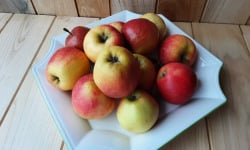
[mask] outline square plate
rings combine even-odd
[[[63,92],[55,88],[48,83],[45,76],[45,72],[46,66],[50,58],[57,49],[64,46],[64,41],[67,35],[67,34],[56,36],[52,39],[50,50],[38,63],[33,66],[32,71],[41,92],[52,116],[65,142],[69,149],[99,149],[105,149],[126,150],[130,149],[135,150],[146,150],[159,148],[170,141],[179,134],[195,123],[226,102],[226,98],[221,89],[219,83],[219,74],[223,63],[202,46],[162,15],[160,15],[167,25],[170,34],[182,34],[187,36],[194,41],[198,51],[198,58],[194,68],[199,80],[199,85],[197,90],[190,103],[180,106],[167,103],[162,100],[160,104],[160,116],[155,126],[150,131],[139,134],[130,133],[121,128],[116,118],[115,112],[103,119],[95,120],[84,120],[77,116],[74,112],[71,105],[71,97],[70,92]],[[102,24],[109,23],[115,21],[127,21],[139,17],[140,15],[126,10],[92,23],[86,26],[90,28]]]

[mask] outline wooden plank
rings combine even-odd
[[[129,10],[134,12],[137,13],[143,14],[149,12],[155,12],[156,0],[149,1],[147,0],[136,0],[132,1],[122,0],[112,0],[110,1],[111,9],[111,14],[113,14],[123,10]]]
[[[9,20],[12,15],[13,14],[7,13],[0,13],[0,32],[1,32],[3,28]]]
[[[28,13],[35,14],[35,12],[31,2],[31,0],[1,0],[0,5],[0,12],[11,13]]]
[[[34,57],[43,39],[43,38],[47,31],[52,21],[53,17],[50,17],[33,15],[15,14],[8,23],[3,30],[0,35],[0,48],[1,46],[0,53],[1,53],[0,58],[0,91],[1,98],[0,105],[0,123],[3,118],[4,114],[12,100],[13,96],[18,89],[18,85],[21,83],[26,71]]]
[[[33,76],[32,75],[31,70],[29,70],[26,77],[15,98],[12,104],[0,129],[0,149],[34,149],[38,150],[51,149],[60,149],[62,146],[62,139],[50,115],[46,105],[41,95]],[[35,57],[34,64],[38,61],[48,52],[51,42],[52,37],[61,34],[65,32],[61,29],[64,27],[71,29],[75,26],[80,25],[85,25],[98,19],[92,18],[70,17],[57,17],[54,22],[45,39],[36,58]]]
[[[232,0],[209,0],[204,10],[201,22],[205,22],[222,23],[240,24],[244,24],[246,23],[250,13],[250,1],[248,0],[242,0],[238,1]]]
[[[246,42],[246,44],[248,48],[248,49],[250,53],[250,26],[243,25],[245,26],[240,26],[242,31],[243,36]]]
[[[202,14],[202,12],[206,2],[206,0],[158,0],[157,11],[157,13],[160,13],[164,15],[168,18],[173,21],[193,21],[197,22],[199,21]]]
[[[195,150],[209,150],[209,145],[207,133],[206,128],[206,121],[204,118],[197,123],[195,125],[188,129],[178,136],[172,141],[160,149],[165,150],[188,150],[186,149]],[[192,36],[192,28],[190,23],[183,23],[178,22],[174,23],[179,27],[185,32],[191,36]]]
[[[77,6],[79,13],[80,16],[97,17],[106,17],[110,15],[110,13],[109,0],[90,0],[76,0]]]
[[[247,21],[246,24],[246,25],[250,25],[250,16],[249,16]]]
[[[61,16],[78,16],[76,7],[75,2],[74,0],[32,0],[35,8],[38,14],[47,14]]]
[[[208,127],[211,145],[211,149],[220,150],[231,150],[240,149],[245,150],[249,149],[250,133],[249,119],[250,113],[250,106],[249,99],[250,95],[249,91],[250,87],[250,70],[249,72],[250,64],[250,57],[249,52],[242,36],[239,26],[235,25],[215,24],[203,24],[193,23],[192,26],[195,39],[197,40],[210,50],[214,54],[220,58],[224,63],[223,67],[220,74],[220,83],[223,91],[228,100],[226,104],[222,107],[208,116]]]

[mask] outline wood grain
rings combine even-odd
[[[131,1],[123,0],[112,0],[110,1],[111,9],[111,14],[113,14],[123,10],[128,10],[132,11],[136,13],[140,13],[141,14],[149,12],[155,12],[156,0],[150,0],[152,1],[144,0],[135,0]]]
[[[242,25],[241,27],[240,25],[242,32],[244,38],[249,51],[250,53],[250,26],[248,26],[244,25],[245,26]]]
[[[76,5],[74,0],[32,0],[35,8],[38,14],[45,14],[61,16],[78,16],[77,11]]]
[[[90,0],[76,0],[77,6],[79,13],[80,16],[97,17],[106,17],[110,15],[110,13],[109,0]]]
[[[6,111],[14,96],[16,91],[22,80],[25,74],[39,47],[52,21],[53,17],[47,17],[45,16],[33,15],[15,14],[8,23],[3,30],[0,35],[0,48],[1,46],[0,53],[1,53],[0,58],[0,92],[1,97],[0,106],[0,122],[1,122]]]
[[[34,79],[32,75],[31,70],[29,70],[25,79],[10,108],[0,129],[0,149],[34,149],[38,150],[51,149],[60,149],[62,145],[62,139],[49,112],[41,94]],[[50,42],[53,36],[56,36],[65,32],[61,29],[64,27],[71,29],[75,26],[88,24],[98,19],[93,18],[68,17],[57,17],[54,22],[45,39],[36,58],[35,57],[34,63],[40,60],[48,51],[51,43]]]
[[[206,127],[206,121],[207,120],[203,119],[196,124],[191,127],[182,133],[178,136],[172,141],[160,149],[165,150],[188,150],[186,149],[195,150],[209,150],[209,144]],[[184,23],[176,22],[175,24],[185,32],[189,35],[192,36],[192,28],[190,23]]]
[[[173,21],[192,21],[199,22],[204,7],[206,2],[206,0],[158,0],[157,11],[157,13],[159,13],[163,14],[168,18]]]
[[[6,24],[12,15],[13,14],[7,13],[0,13],[0,32],[1,32],[3,28]]]
[[[239,26],[235,25],[215,24],[204,24],[192,23],[195,39],[201,43],[222,60],[224,64],[220,74],[220,83],[223,91],[228,100],[226,104],[213,113],[208,116],[208,127],[211,146],[211,149],[217,150],[231,150],[240,149],[245,150],[249,149],[250,133],[249,119],[250,113],[250,105],[249,101],[250,93],[249,95],[250,81],[249,71],[250,65],[250,56],[241,33]]]
[[[35,12],[31,2],[31,0],[1,0],[0,5],[0,12],[17,13],[28,13],[35,14]]]
[[[248,0],[242,0],[238,1],[232,0],[209,0],[204,10],[203,15],[201,21],[204,22],[210,22],[223,23],[240,24],[244,24],[246,23],[250,13],[250,1]]]

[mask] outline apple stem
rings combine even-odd
[[[70,32],[67,28],[63,28],[63,30],[71,35],[73,35],[72,32]]]
[[[128,96],[128,99],[131,101],[135,101],[137,97],[136,96],[135,94],[132,94]]]

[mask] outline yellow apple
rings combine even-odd
[[[131,132],[140,133],[145,132],[151,129],[156,122],[158,118],[159,112],[159,106],[155,99],[150,95],[146,92],[142,90],[136,90],[127,97],[122,99],[118,106],[117,111],[117,118],[120,125],[125,129]]]
[[[88,33],[86,35],[83,43],[83,47],[86,54],[89,59],[93,62],[95,62],[100,52],[106,50],[107,48],[107,47],[115,45],[119,46],[123,46],[124,44],[124,39],[122,35],[117,29],[110,25],[106,25],[108,24],[104,25],[99,25],[95,27],[90,29]]]
[[[156,70],[154,64],[145,56],[138,54],[133,54],[134,56],[137,60],[138,61],[141,73],[139,74],[141,74],[139,79],[139,83],[138,85],[139,87],[144,89],[148,91],[151,90],[154,85],[154,84],[156,80]]]
[[[123,47],[117,46],[110,46],[109,48],[104,51],[100,53],[95,63],[93,72],[94,80],[98,88],[106,95],[110,97],[117,98],[121,98],[126,96],[133,92],[136,87],[137,87],[138,83],[140,70],[139,69],[139,65],[137,61],[130,51]]]
[[[64,47],[59,49],[52,55],[52,56],[49,61],[46,68],[46,77],[49,82],[54,86],[62,90],[72,90],[73,87],[76,82],[81,76],[90,72],[90,63],[88,59],[82,50],[76,48],[70,47]]]

